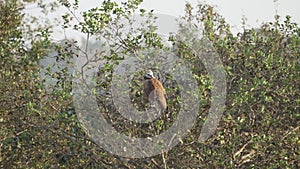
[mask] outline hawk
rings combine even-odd
[[[149,102],[151,107],[156,107],[156,104],[161,112],[162,112],[166,110],[167,108],[167,100],[166,102],[167,97],[166,92],[163,86],[160,81],[155,78],[152,71],[150,70],[148,70],[144,76],[144,85],[143,83],[144,90],[144,94],[146,98]]]

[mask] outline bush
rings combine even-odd
[[[226,71],[227,85],[226,108],[216,132],[204,143],[198,143],[197,140],[209,109],[211,84],[209,77],[201,62],[189,48],[188,44],[177,39],[176,35],[170,35],[170,40],[175,47],[175,52],[190,65],[200,88],[199,96],[201,104],[197,123],[184,140],[170,151],[152,157],[141,159],[132,159],[119,157],[106,152],[88,137],[76,116],[72,95],[72,77],[63,69],[57,73],[47,72],[53,78],[58,78],[57,87],[50,92],[45,90],[44,81],[40,76],[39,60],[53,48],[56,52],[56,60],[71,60],[80,52],[87,57],[92,56],[88,51],[89,43],[83,47],[67,39],[64,45],[53,43],[50,38],[51,28],[38,28],[29,48],[25,43],[26,32],[22,29],[23,14],[20,7],[21,2],[16,1],[4,1],[0,3],[0,95],[0,120],[1,130],[0,134],[1,168],[166,168],[218,168],[222,167],[235,168],[299,168],[299,148],[300,123],[299,96],[300,28],[289,15],[282,19],[275,15],[275,22],[263,23],[259,29],[248,29],[236,35],[232,34],[224,18],[215,12],[213,7],[202,3],[194,8],[186,3],[186,15],[181,19],[191,22],[201,30],[212,43],[221,58]],[[181,92],[177,84],[168,73],[162,72],[161,76],[171,97],[168,102],[170,108],[168,118],[161,118],[150,124],[135,124],[122,118],[116,111],[111,102],[109,92],[113,68],[129,54],[138,57],[137,52],[149,48],[167,50],[158,34],[154,25],[156,18],[152,11],[148,11],[139,8],[141,0],[131,0],[120,4],[107,0],[100,7],[92,9],[83,13],[83,20],[71,25],[71,20],[76,18],[73,12],[63,15],[65,29],[72,28],[87,35],[87,41],[96,36],[99,42],[105,38],[111,48],[110,52],[100,51],[95,54],[96,59],[106,63],[98,70],[97,89],[108,92],[97,96],[98,104],[103,104],[101,112],[119,131],[133,136],[146,137],[162,132],[174,121],[180,107],[180,97],[175,97]],[[137,72],[130,85],[131,90],[130,97],[132,101],[140,110],[146,105],[141,98],[142,72]],[[124,20],[129,25],[134,23],[131,16],[134,12],[139,13],[145,20],[138,29],[120,34],[125,26],[120,20]],[[73,11],[78,8],[78,0],[73,5],[67,1],[60,1],[61,5]]]

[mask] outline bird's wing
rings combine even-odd
[[[168,108],[167,107],[167,101],[166,103],[167,96],[166,92],[162,84],[157,79],[153,78],[151,79],[154,86],[155,92],[157,97],[159,101],[159,102],[163,108],[164,109]]]
[[[162,90],[164,95],[166,95],[166,93],[165,89],[161,83],[160,81],[155,78],[153,78],[151,79],[155,89],[157,88],[158,89]]]

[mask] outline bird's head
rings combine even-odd
[[[147,70],[144,76],[144,79],[150,79],[154,77],[153,72],[151,70]]]

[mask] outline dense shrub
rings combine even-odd
[[[23,14],[21,8],[24,4],[15,1],[0,1],[0,12],[0,119],[0,164],[1,168],[164,168],[235,168],[299,168],[300,102],[300,75],[300,28],[289,15],[284,18],[275,15],[275,22],[263,23],[260,28],[246,29],[234,36],[230,31],[230,27],[220,15],[216,13],[213,7],[205,4],[200,4],[194,8],[189,4],[186,5],[186,15],[181,19],[193,22],[206,36],[212,43],[219,55],[226,70],[227,86],[226,109],[215,134],[204,143],[196,142],[209,108],[210,98],[210,80],[201,62],[189,49],[186,43],[179,41],[173,34],[170,38],[176,48],[176,53],[189,64],[199,84],[201,105],[197,123],[188,136],[181,143],[168,152],[150,158],[140,159],[132,159],[115,156],[105,151],[86,135],[76,116],[72,101],[71,80],[65,69],[53,74],[49,68],[48,76],[59,79],[57,83],[59,87],[50,92],[45,90],[44,81],[40,76],[39,60],[51,49],[55,49],[57,61],[70,59],[77,55],[74,49],[81,52],[85,56],[89,56],[87,44],[84,48],[69,40],[63,45],[52,42],[50,38],[50,29],[40,27],[30,41],[30,47],[24,43],[29,41],[22,26]],[[87,40],[93,36],[107,39],[112,50],[104,55],[99,51],[98,59],[104,61],[104,66],[98,72],[97,87],[103,91],[109,91],[112,72],[113,67],[128,54],[135,54],[139,50],[150,48],[165,49],[154,27],[155,17],[152,12],[137,8],[142,1],[131,0],[121,5],[110,1],[105,1],[100,8],[95,8],[83,13],[83,21],[78,21],[72,28],[87,35]],[[103,104],[101,111],[114,125],[119,131],[129,135],[148,136],[161,132],[173,122],[179,106],[180,98],[172,96],[180,92],[174,80],[167,73],[163,72],[162,76],[171,97],[168,103],[170,107],[168,119],[161,118],[149,125],[133,124],[121,118],[111,105],[109,96],[97,96],[98,104]],[[124,26],[119,21],[124,18],[130,24],[134,23],[131,19],[132,11],[139,13],[146,18],[140,29],[125,34],[120,41],[114,41],[116,30],[121,30]],[[141,98],[141,76],[143,72],[137,72],[131,84],[131,100],[140,109],[145,105]],[[71,19],[75,17],[72,12],[63,16],[65,29],[70,28]],[[60,1],[61,5],[66,7],[72,11],[77,9],[78,1],[72,4],[67,1]]]

